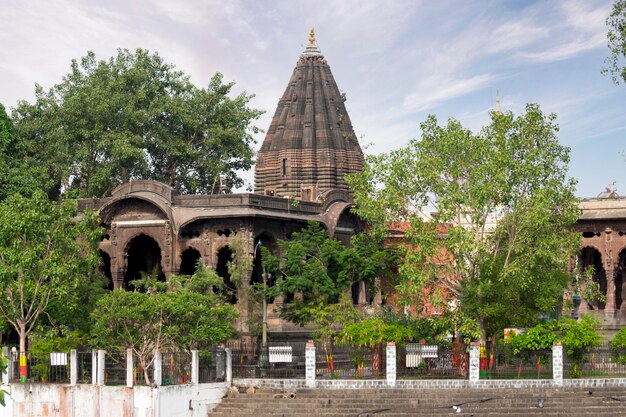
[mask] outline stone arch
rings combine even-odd
[[[263,283],[263,272],[261,251],[261,247],[265,247],[271,253],[274,255],[279,255],[279,250],[276,239],[271,233],[263,232],[258,235],[254,240],[254,248],[255,248],[252,271],[250,277],[250,283],[251,285]],[[273,282],[274,277],[268,275],[266,278],[268,286]]]
[[[582,268],[593,267],[594,271],[592,278],[599,286],[600,290],[606,297],[607,293],[607,279],[602,256],[602,252],[597,248],[593,246],[585,246],[580,250],[579,257],[579,263]],[[589,303],[589,308],[603,310],[605,307],[605,302],[593,301]]]
[[[112,199],[101,207],[98,213],[103,224],[110,225],[113,221],[126,220],[134,221],[157,220],[167,220],[172,221],[172,217],[171,208],[162,199],[157,196],[143,193],[127,195],[121,197]]]
[[[129,239],[125,247],[124,253],[125,265],[123,280],[124,288],[132,288],[131,281],[140,278],[142,272],[149,274],[156,273],[159,280],[165,281],[164,269],[162,263],[162,250],[157,239],[145,233],[138,233]]]
[[[180,263],[179,274],[184,275],[190,275],[194,274],[198,260],[201,259],[201,254],[199,250],[193,247],[189,247],[183,251],[180,256]]]
[[[238,299],[237,294],[237,288],[231,280],[228,270],[228,263],[232,260],[233,252],[231,248],[227,245],[226,245],[219,248],[216,253],[217,260],[215,264],[215,271],[223,280],[223,287],[222,292],[228,302],[232,304],[236,304]]]
[[[100,249],[99,252],[102,262],[99,268],[100,273],[106,278],[107,286],[107,290],[114,290],[114,283],[112,278],[111,263],[111,256],[104,250]]]

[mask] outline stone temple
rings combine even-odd
[[[248,284],[262,282],[258,242],[276,253],[276,240],[285,239],[312,221],[320,222],[330,235],[345,242],[361,228],[361,222],[350,212],[351,197],[343,176],[362,170],[363,156],[345,106],[345,97],[338,88],[328,64],[315,42],[312,30],[309,44],[300,56],[284,94],[281,98],[257,158],[254,194],[178,195],[170,186],[154,181],[135,181],[120,185],[106,198],[80,200],[79,211],[90,209],[97,211],[106,230],[105,238],[99,245],[104,262],[104,272],[110,280],[110,288],[127,288],[132,280],[139,278],[141,272],[156,272],[163,278],[173,274],[192,274],[199,258],[224,278],[226,286],[234,287],[230,281],[227,266],[232,256],[230,245],[234,239],[241,239],[251,256],[256,256]],[[231,297],[231,301],[237,304],[242,316],[239,328],[245,333],[249,301],[242,292]],[[287,331],[288,324],[276,319],[273,305],[268,305],[270,331]],[[366,288],[358,282],[353,290],[355,302],[364,302]]]
[[[107,232],[100,245],[104,273],[109,279],[109,288],[125,288],[143,272],[156,272],[163,278],[173,274],[192,274],[199,259],[217,272],[232,290],[227,267],[232,255],[230,246],[235,239],[241,239],[254,262],[249,281],[242,287],[262,281],[258,243],[277,253],[277,240],[286,239],[312,221],[321,223],[330,236],[347,243],[352,235],[362,229],[362,222],[350,212],[352,201],[344,176],[362,170],[364,158],[345,106],[346,96],[340,92],[329,66],[317,45],[312,30],[308,45],[299,57],[292,75],[280,100],[258,155],[255,171],[255,192],[250,194],[178,195],[170,186],[154,181],[135,181],[120,185],[107,198],[79,200],[79,210],[96,209]],[[605,297],[605,302],[579,303],[572,314],[589,312],[602,318],[605,330],[614,330],[626,325],[626,198],[621,197],[610,187],[596,198],[582,200],[580,217],[575,229],[581,233],[581,251],[577,262],[584,266],[594,265],[594,278]],[[274,303],[267,306],[269,331],[285,333],[307,331],[277,319]],[[237,304],[241,315],[239,330],[246,332],[250,307],[244,291],[231,295],[231,301]],[[354,283],[352,290],[354,304],[366,305],[368,298],[364,283]],[[378,304],[382,298],[376,293],[373,303]]]

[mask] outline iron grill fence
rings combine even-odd
[[[464,346],[454,349],[444,345],[438,346],[439,345],[416,344],[412,343],[397,347],[396,364],[397,362],[397,378],[404,379],[448,379],[467,378],[468,374],[468,366],[469,356]]]
[[[295,378],[297,379],[305,377],[305,352],[306,342],[269,342],[264,350],[258,341],[239,340],[229,342],[227,346],[231,349],[232,359],[232,370],[234,378],[271,378],[282,379]]]
[[[164,352],[161,356],[161,385],[176,385],[191,383],[191,354],[187,352]]]
[[[552,368],[552,349],[532,351],[530,350],[525,350],[515,353],[512,346],[505,344],[497,344],[493,350],[490,345],[480,347],[480,379],[550,379],[553,377]]]
[[[600,345],[578,355],[574,353],[568,354],[567,346],[564,346],[564,362],[563,366],[564,378],[621,378],[626,377],[626,357],[612,350],[609,342],[603,341]]]
[[[316,378],[325,379],[384,379],[386,374],[386,343],[382,343],[371,347],[355,347],[343,344],[316,343]]]
[[[222,347],[215,347],[208,349],[199,351],[199,383],[222,382],[226,381],[226,350]]]
[[[93,355],[92,351],[77,351],[77,383],[82,384],[88,384],[92,383],[92,371],[94,363],[93,360]]]
[[[70,382],[70,365],[68,352],[26,352],[26,372],[27,374],[26,381],[32,383],[53,383],[66,384]],[[18,354],[14,352],[12,359],[12,369],[10,382],[20,382],[20,359]]]
[[[121,351],[119,352],[106,352],[105,357],[104,381],[106,385],[126,385],[126,351]]]

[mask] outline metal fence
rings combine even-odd
[[[238,378],[274,378],[278,379],[305,378],[305,352],[306,342],[274,342],[268,343],[265,349],[256,341],[241,340],[230,342],[227,346],[231,349],[232,357],[232,367],[233,377]]]
[[[619,353],[611,351],[610,342],[603,341],[600,345],[580,355],[575,355],[564,354],[564,378],[622,378],[626,377],[626,357],[620,357]],[[564,347],[564,351],[567,352],[567,347]]]
[[[70,382],[70,370],[69,353],[65,352],[47,352],[43,353],[37,352],[28,352],[26,355],[26,360],[27,382],[34,383],[56,383],[65,384]],[[15,358],[12,358],[13,367],[10,382],[20,382],[20,360],[18,354],[14,353]]]
[[[104,379],[105,385],[126,385],[126,351],[122,351],[120,352],[106,352],[105,357],[105,365]]]
[[[316,346],[316,378],[325,379],[380,379],[385,378],[386,366],[386,356],[385,343],[371,347],[353,347],[348,345],[336,344],[334,345],[330,343],[326,344],[318,343]]]
[[[222,347],[215,347],[213,348],[199,351],[199,383],[222,382],[226,381],[226,350]]]
[[[489,346],[481,346],[480,351],[480,374],[481,379],[550,379],[553,377],[552,368],[552,350],[536,350],[538,351],[525,350],[515,353],[511,345],[505,344],[499,344],[493,349]]]
[[[418,344],[411,343],[397,348],[397,378],[414,379],[448,379],[467,378],[468,372],[469,355],[463,345],[455,349],[444,345],[440,346],[436,345]]]

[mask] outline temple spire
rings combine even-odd
[[[497,90],[496,97],[495,113],[498,114],[502,114],[501,108],[501,104],[500,99],[499,90]]]
[[[316,41],[314,28],[311,28],[309,34],[309,43],[305,49],[301,56],[303,57],[312,56],[322,56],[321,52],[317,45]]]

